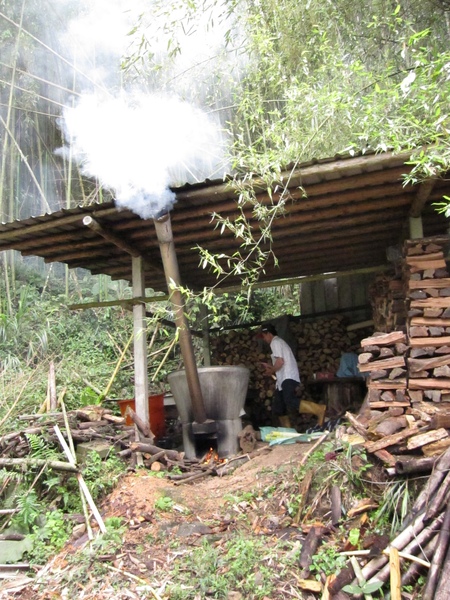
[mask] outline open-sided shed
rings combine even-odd
[[[261,277],[261,282],[373,267],[386,264],[386,249],[409,237],[424,237],[446,233],[448,224],[445,217],[437,213],[432,204],[450,193],[450,182],[444,179],[434,179],[416,186],[404,185],[402,175],[411,168],[404,164],[410,155],[385,153],[323,160],[301,165],[292,172],[285,172],[291,198],[287,203],[285,215],[272,223],[273,249],[279,261],[278,267],[269,263]],[[94,273],[108,274],[114,279],[132,280],[132,266],[130,256],[142,256],[145,286],[157,290],[167,290],[153,219],[144,220],[129,210],[118,210],[113,202],[68,209],[0,225],[0,250],[15,249],[26,255],[42,256],[46,262],[64,262],[71,268],[82,267]],[[212,253],[233,254],[242,242],[229,231],[219,232],[210,216],[215,212],[231,219],[237,215],[235,186],[222,181],[206,182],[195,185],[188,185],[174,189],[177,201],[171,213],[172,228],[183,284],[197,290],[217,283],[215,274],[199,267],[199,256],[194,247],[200,245]],[[266,192],[260,191],[259,200],[265,203],[271,202]],[[226,286],[238,284],[238,279],[227,278]]]
[[[290,193],[284,215],[273,222],[273,249],[279,264],[268,263],[260,279],[261,285],[322,274],[383,268],[387,262],[387,248],[399,244],[407,237],[422,237],[447,234],[447,219],[436,211],[432,204],[450,193],[450,181],[444,178],[436,178],[414,186],[404,184],[403,176],[411,167],[406,164],[410,154],[370,154],[332,158],[300,165],[283,174]],[[82,267],[95,274],[106,274],[132,283],[134,297],[143,298],[146,288],[167,291],[166,276],[153,219],[144,220],[129,210],[119,210],[113,202],[67,209],[0,225],[0,250],[15,249],[23,254],[43,257],[45,261],[66,263],[70,268]],[[220,233],[210,215],[217,213],[231,219],[239,214],[236,206],[237,192],[233,183],[221,181],[207,181],[194,185],[187,185],[174,189],[176,202],[171,214],[173,236],[182,284],[196,290],[218,283],[213,271],[201,268],[196,245],[202,246],[210,252],[231,256],[243,242],[226,229]],[[135,304],[135,339],[136,399],[137,413],[148,418],[145,336],[140,335],[145,326],[145,302]],[[277,193],[272,197],[261,187],[257,198],[264,203],[277,202]],[[238,278],[228,277],[225,286],[239,285]],[[250,218],[251,207],[244,210]]]

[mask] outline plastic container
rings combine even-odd
[[[164,436],[166,432],[164,404],[164,394],[158,394],[156,395],[150,395],[148,399],[149,407],[150,429],[156,438],[160,438]],[[135,398],[131,399],[123,399],[117,401],[121,414],[126,420],[126,425],[133,425],[133,422],[130,416],[125,413],[128,407],[135,411]]]

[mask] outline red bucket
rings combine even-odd
[[[164,392],[163,394],[151,395],[148,397],[149,405],[150,428],[155,437],[159,438],[164,436],[166,432],[165,421],[164,398]],[[126,425],[132,425],[133,422],[130,416],[125,413],[128,407],[135,411],[135,399],[125,399],[117,401],[121,414],[126,420]]]

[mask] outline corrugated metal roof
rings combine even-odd
[[[408,236],[408,224],[412,207],[420,206],[425,236],[447,234],[448,220],[434,211],[432,204],[450,193],[450,183],[444,179],[435,181],[427,193],[426,201],[421,200],[418,186],[404,186],[402,176],[410,168],[404,164],[410,155],[383,153],[349,157],[337,157],[306,163],[285,173],[291,196],[284,215],[272,224],[273,250],[279,263],[276,267],[270,260],[261,277],[261,281],[268,281],[382,265],[386,263],[386,248],[399,243]],[[166,285],[153,220],[144,220],[129,210],[118,210],[113,202],[69,209],[0,225],[0,250],[15,249],[26,255],[42,256],[47,262],[60,262],[87,269],[95,274],[104,273],[115,279],[132,280],[131,254],[83,224],[83,218],[90,215],[105,230],[145,257],[147,287],[166,291]],[[231,256],[239,249],[242,242],[229,231],[219,232],[210,216],[215,212],[231,219],[239,215],[236,205],[236,190],[230,182],[206,181],[200,184],[187,185],[175,189],[177,201],[171,213],[173,233],[183,283],[195,289],[217,284],[216,276],[211,271],[200,268],[197,244],[211,252]],[[258,197],[261,202],[270,203],[269,197],[262,187]],[[226,279],[226,287],[240,282],[237,277]],[[253,218],[252,223],[256,232],[259,224]],[[251,207],[244,212],[251,217]]]

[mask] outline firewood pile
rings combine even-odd
[[[196,459],[186,459],[183,452],[158,446],[148,424],[144,423],[131,408],[126,409],[134,424],[128,427],[125,423],[126,419],[112,414],[112,410],[97,405],[69,412],[65,415],[58,412],[36,415],[24,415],[20,419],[29,423],[21,430],[0,436],[0,467],[36,466],[41,467],[47,466],[55,470],[76,473],[80,469],[74,463],[63,459],[49,460],[47,456],[38,458],[39,452],[33,452],[36,445],[32,438],[42,440],[47,448],[60,448],[65,442],[73,441],[77,456],[77,462],[81,464],[88,451],[98,452],[103,458],[112,452],[129,462],[130,468],[142,466],[153,471],[167,471],[168,477],[177,485],[190,482],[208,475],[222,476],[243,462],[250,460],[256,443],[245,446],[245,454],[225,460],[219,458],[216,452],[208,450],[203,457]],[[172,470],[178,474],[170,475]]]
[[[289,323],[289,331],[297,346],[296,356],[302,382],[312,379],[314,374],[320,372],[336,373],[339,367],[340,359],[343,352],[357,351],[361,338],[368,330],[358,330],[348,331],[345,318],[341,314],[312,320],[296,320],[292,317]],[[253,400],[252,415],[258,423],[270,422],[264,417],[270,416],[270,408],[275,389],[275,382],[264,375],[260,363],[270,359],[270,350],[262,341],[255,339],[256,330],[242,329],[233,330],[221,335],[211,336],[211,355],[213,364],[222,365],[244,365],[250,370],[249,393]]]
[[[394,272],[378,274],[369,288],[369,294],[372,310],[375,331],[384,332],[389,332],[404,327],[406,322],[407,313],[405,299],[405,290],[401,272],[399,273]]]
[[[408,313],[405,330],[386,333],[380,332],[361,341],[362,352],[359,356],[359,367],[361,372],[369,373],[367,401],[368,411],[360,415],[357,424],[353,424],[366,441],[365,446],[369,452],[382,453],[383,460],[392,468],[398,463],[398,455],[405,455],[403,462],[409,458],[413,463],[419,456],[428,457],[438,456],[450,446],[450,366],[450,291],[450,279],[446,270],[445,253],[449,238],[433,238],[407,241],[404,246],[404,275]],[[377,414],[372,411],[382,411]]]

